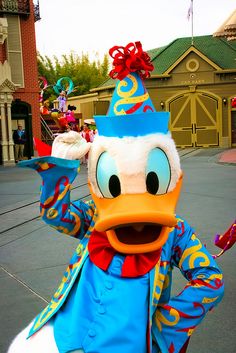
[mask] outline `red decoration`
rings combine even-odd
[[[58,122],[61,128],[64,129],[68,128],[68,124],[67,119],[65,116],[60,117],[58,118]]]
[[[187,352],[187,348],[189,343],[190,337],[189,337],[183,346],[180,351],[180,353],[184,353]]]
[[[89,256],[91,261],[97,266],[105,271],[107,270],[113,258],[116,253],[116,250],[112,248],[108,240],[105,232],[99,232],[94,229],[92,233],[88,244]],[[155,266],[159,259],[161,253],[161,249],[155,251],[147,253],[141,254],[132,254],[126,255],[122,268],[121,277],[135,277],[144,275],[148,272]]]
[[[169,353],[174,353],[175,352],[175,348],[173,342],[171,342],[171,344],[168,350]]]
[[[236,97],[234,97],[233,99],[232,97],[231,104],[232,108],[236,108]]]
[[[223,234],[222,235],[218,234],[215,237],[215,245],[222,249],[222,250],[219,254],[215,255],[213,255],[213,258],[219,257],[220,256],[226,251],[232,247],[236,241],[236,219],[233,224],[229,227],[227,231]]]
[[[67,176],[61,176],[58,180],[54,189],[53,197],[51,201],[48,203],[45,202],[44,204],[40,202],[40,207],[44,209],[48,209],[52,207],[58,200],[58,199],[60,195],[60,189],[61,185],[65,186],[65,187],[69,184],[69,180]]]
[[[110,56],[114,59],[113,64],[114,68],[110,72],[109,74],[111,78],[121,80],[125,78],[128,74],[133,72],[137,72],[143,80],[144,79],[150,77],[149,71],[152,71],[154,68],[150,60],[151,60],[148,54],[143,51],[141,42],[137,42],[133,43],[129,43],[126,47],[120,46],[116,46],[112,47],[109,51]]]
[[[38,154],[40,157],[45,156],[50,156],[51,154],[52,146],[49,145],[45,143],[39,139],[35,137],[33,138],[34,144],[34,146],[38,153]]]

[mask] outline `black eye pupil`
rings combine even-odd
[[[147,174],[146,181],[147,191],[151,194],[155,195],[157,192],[159,188],[159,180],[157,174],[154,172],[150,172]]]
[[[121,188],[119,179],[116,175],[112,175],[109,180],[109,190],[112,196],[115,197],[119,196],[121,192]]]

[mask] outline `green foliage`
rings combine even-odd
[[[83,55],[81,57],[76,54],[72,53],[68,55],[62,55],[61,60],[60,60],[55,56],[51,59],[47,56],[43,56],[38,53],[37,61],[38,63],[38,72],[39,76],[45,77],[50,87],[47,88],[44,93],[44,100],[48,99],[51,103],[57,96],[54,91],[53,87],[60,78],[65,77],[70,77],[74,84],[74,92],[71,93],[70,96],[80,95],[89,93],[89,90],[98,86],[108,78],[109,62],[108,57],[109,56],[105,55],[101,63],[99,60],[90,62],[88,55],[81,54]]]

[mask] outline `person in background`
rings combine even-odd
[[[57,99],[59,103],[59,108],[58,106],[59,111],[65,113],[67,109],[66,108],[66,104],[67,98],[66,93],[65,91],[61,91],[61,92]]]
[[[80,133],[83,138],[88,142],[92,142],[94,140],[90,137],[94,134],[93,133],[89,128],[89,125],[86,123],[85,122]],[[88,152],[83,158],[81,161],[81,164],[86,164],[87,166],[88,160]]]
[[[94,127],[95,128],[91,129],[90,140],[90,142],[93,142],[95,137],[97,133],[97,129]]]
[[[23,129],[22,125],[18,124],[18,129],[13,132],[13,139],[15,146],[15,161],[17,162],[22,160],[24,156],[24,148],[26,141],[26,134],[24,129]]]
[[[86,123],[84,123],[84,124],[81,131],[81,136],[88,142],[92,142],[90,141],[91,137],[91,130],[89,129],[89,125]]]
[[[58,115],[58,121],[60,128],[60,132],[62,133],[66,131],[67,131],[68,127],[69,127],[65,113],[61,112],[59,112]]]
[[[76,131],[76,121],[74,113],[74,110],[76,110],[76,107],[74,106],[68,105],[68,109],[65,115],[67,120],[68,125],[72,131],[73,130]]]
[[[42,115],[46,115],[49,114],[49,101],[47,100],[45,101],[44,101],[42,105],[40,107],[40,111]]]

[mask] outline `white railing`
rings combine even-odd
[[[42,116],[40,116],[41,125],[42,129],[42,138],[43,136],[42,140],[47,141],[53,141],[55,137],[52,131],[49,127],[48,125]],[[44,134],[45,132],[45,136]]]

